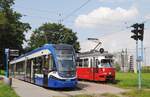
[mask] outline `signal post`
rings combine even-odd
[[[144,23],[138,24],[139,23],[133,24],[131,27],[135,28],[134,29],[130,31],[135,35],[132,35],[131,38],[134,38],[132,39],[136,40],[136,62],[138,69],[138,88],[141,89],[141,67],[143,60],[143,42],[144,28]],[[141,44],[139,48],[139,41]]]

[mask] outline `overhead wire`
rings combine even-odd
[[[67,15],[62,19],[63,21],[69,18],[75,13],[88,4],[91,0],[87,0],[87,1],[82,4],[82,5],[75,9]]]
[[[66,23],[72,23],[73,25],[74,21],[64,21],[66,20],[71,17],[76,15],[73,14],[75,13],[88,4],[91,0],[88,0],[82,4],[77,8],[75,9],[63,18],[62,17],[62,21],[68,22]],[[20,8],[29,9],[33,11],[43,12],[48,13],[56,13],[59,17],[60,13],[56,12],[57,11],[52,11],[40,9],[35,9],[27,7],[19,6]],[[35,20],[35,18],[39,18],[43,19],[41,18],[45,19],[49,19],[53,21],[58,21],[58,19],[54,19],[47,17],[32,15],[24,15],[27,17],[34,17]],[[90,24],[103,25],[100,23],[86,23],[82,22],[82,24]],[[97,17],[92,17],[95,18]],[[63,14],[61,14],[61,15],[62,15]]]
[[[48,13],[55,14],[53,13],[57,14],[61,13],[55,10],[51,10],[39,9],[32,8],[21,6],[13,6],[16,7],[23,8],[23,9],[35,11],[44,13]]]

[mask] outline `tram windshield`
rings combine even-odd
[[[112,67],[112,60],[110,59],[102,59],[100,64],[98,66],[99,68],[108,67]]]
[[[58,61],[58,65],[59,63],[58,68],[59,72],[66,72],[71,71],[69,72],[74,71],[75,71],[75,63],[74,54],[73,50],[69,49],[67,50],[56,50],[56,54]]]

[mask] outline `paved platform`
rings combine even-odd
[[[115,87],[104,84],[97,83],[91,82],[81,82],[81,80],[78,84],[77,88],[72,90],[58,90],[46,89],[42,87],[38,86],[22,81],[15,79],[13,79],[12,86],[16,92],[20,97],[45,97],[62,96],[71,96],[81,94],[94,94],[111,93],[118,93],[123,92],[126,90]]]

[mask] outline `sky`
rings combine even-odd
[[[130,38],[131,34],[132,35],[130,26],[135,23],[140,23],[145,22],[144,47],[149,49],[150,45],[150,11],[149,13],[150,8],[149,3],[150,5],[150,0],[15,0],[15,5],[13,6],[14,10],[21,13],[23,16],[21,20],[21,21],[26,22],[27,22],[31,25],[32,29],[27,33],[26,34],[26,38],[29,39],[32,32],[32,31],[40,26],[44,23],[49,22],[61,23],[65,25],[67,27],[73,29],[74,32],[77,32],[77,35],[79,39],[81,47],[81,51],[87,51],[93,48],[96,44],[92,42],[87,40],[87,38],[98,38],[102,43],[102,47],[107,50],[111,52],[112,52],[127,48],[130,49],[135,49],[135,41]],[[26,45],[25,43],[24,46]]]

